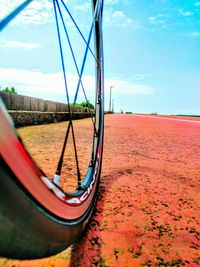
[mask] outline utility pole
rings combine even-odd
[[[115,86],[110,86],[110,94],[109,107],[109,112],[113,111],[111,109],[111,102],[112,92],[112,88]]]
[[[112,111],[114,114],[114,99],[112,99]]]

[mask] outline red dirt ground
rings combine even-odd
[[[116,115],[106,115],[105,126],[105,141],[103,167],[100,188],[96,210],[88,227],[81,240],[63,252],[55,256],[40,260],[28,261],[20,261],[4,259],[0,259],[0,266],[31,267],[53,266],[62,267],[68,267],[107,266],[111,267],[154,266],[200,266],[200,131],[200,119],[195,118],[199,123],[175,120],[156,119],[149,117],[130,115]],[[29,148],[33,153],[36,160],[40,162],[42,167],[50,166],[47,173],[51,174],[55,168],[55,160],[48,155],[53,155],[53,150],[58,149],[58,141],[65,124],[60,123],[51,125],[28,127],[20,130],[21,134],[29,144]],[[76,121],[80,132],[87,128],[88,120]],[[46,133],[46,142],[42,136],[42,132]],[[53,128],[57,134],[57,138],[52,134]]]

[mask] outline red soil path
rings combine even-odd
[[[184,118],[173,120],[155,119],[151,117],[128,115],[107,115],[105,123],[105,138],[104,157],[102,175],[97,207],[90,224],[81,240],[60,254],[43,260],[25,261],[20,261],[4,259],[0,259],[0,266],[32,267],[51,266],[65,267],[92,266],[126,267],[139,266],[200,266],[200,138],[200,120],[195,118],[199,123],[193,123]],[[46,126],[29,127],[21,130],[22,135],[36,135],[30,150],[35,151],[46,143],[38,139],[36,132],[46,131],[52,127],[64,127],[64,124],[53,124]],[[46,146],[46,149],[40,151],[38,158],[43,154],[42,168],[48,164],[45,159],[52,147]],[[81,127],[86,128],[88,120],[83,120],[76,123]],[[54,149],[57,144],[53,137]]]

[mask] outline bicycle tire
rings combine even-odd
[[[104,101],[103,54],[102,25],[103,0],[92,0],[93,12],[97,4],[99,11],[95,20],[94,30],[95,48],[95,55],[98,63],[96,65],[96,85],[95,122],[97,133],[94,137],[93,144],[93,150],[95,161],[89,167],[81,188],[77,189],[73,194],[65,193],[57,186],[48,179],[35,163],[23,145],[14,128],[14,126],[3,103],[0,98],[0,200],[0,256],[19,259],[30,259],[46,257],[58,253],[67,247],[79,238],[90,218],[96,202],[97,192],[101,170],[103,149],[104,121]]]

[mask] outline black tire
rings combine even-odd
[[[102,30],[102,22],[103,0],[92,0],[94,11],[94,6],[98,5],[99,11],[96,17],[94,29],[95,35],[95,55],[98,63],[96,65],[96,104],[95,123],[97,132],[94,136],[93,146],[94,162],[89,168],[85,179],[83,182],[82,187],[72,194],[67,194],[61,199],[56,192],[64,193],[55,185],[49,181],[48,185],[40,178],[44,175],[35,164],[21,143],[15,132],[2,102],[0,98],[0,201],[0,256],[11,258],[24,259],[29,259],[45,257],[58,253],[67,247],[79,238],[89,220],[95,205],[101,169],[103,148],[104,118],[104,94],[103,71],[103,53]],[[35,191],[29,184],[28,177],[23,177],[23,173],[30,174],[29,169],[37,179],[30,177],[30,185],[32,180],[36,187]],[[41,189],[44,194],[42,202],[37,196]],[[46,203],[45,196],[56,201]],[[15,149],[13,144],[17,144],[19,150]],[[60,204],[60,209],[53,208],[54,204],[57,208]],[[14,160],[19,158],[19,163]]]

